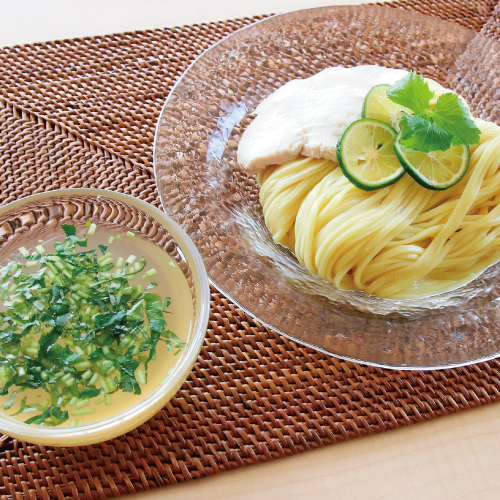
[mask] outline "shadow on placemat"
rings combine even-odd
[[[496,360],[467,367],[429,372],[389,371],[342,361],[296,344],[259,325],[213,288],[208,335],[193,371],[174,399],[159,413],[141,427],[119,438],[99,445],[76,448],[54,448],[31,445],[4,437],[0,439],[0,461],[3,473],[2,498],[106,498],[150,489],[284,456],[359,436],[378,432],[496,401],[500,393],[500,364]],[[30,194],[64,187],[99,187],[128,193],[159,206],[152,170],[152,144],[157,117],[170,88],[190,62],[208,46],[237,29],[252,22],[257,18],[3,49],[0,53],[0,80],[3,94],[0,101],[0,202],[4,204]],[[416,1],[396,2],[393,6],[435,15],[500,38],[500,12],[494,0],[464,3]]]

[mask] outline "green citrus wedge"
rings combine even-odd
[[[436,190],[443,190],[448,188],[460,181],[467,171],[469,163],[470,155],[469,147],[465,145],[451,146],[447,151],[439,151],[423,152],[403,146],[400,142],[400,134],[397,135],[394,145],[395,151],[401,163],[408,174],[418,183],[427,189]]]
[[[390,124],[396,131],[399,131],[399,123],[403,113],[409,114],[413,114],[412,111],[407,108],[395,103],[387,97],[387,93],[391,85],[381,84],[373,87],[368,93],[364,101],[362,112],[362,118],[370,118],[377,119]]]
[[[405,172],[394,150],[394,143],[397,133],[391,126],[382,121],[374,119],[360,119],[349,125],[342,133],[337,143],[337,158],[344,175],[358,188],[369,191],[379,189],[395,183]]]

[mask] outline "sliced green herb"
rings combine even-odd
[[[62,243],[56,242],[53,253],[45,253],[45,248],[37,248],[31,255],[24,247],[18,248],[21,255],[0,270],[0,297],[3,302],[4,312],[0,312],[0,395],[8,397],[2,410],[11,410],[18,394],[28,389],[42,389],[49,395],[44,404],[29,404],[27,395],[22,400],[16,414],[36,412],[26,423],[44,426],[55,426],[70,420],[66,406],[74,407],[73,416],[93,413],[95,409],[85,407],[103,393],[105,405],[111,404],[111,394],[119,390],[141,394],[140,386],[146,382],[148,362],[155,359],[158,341],[165,343],[170,350],[183,348],[184,344],[167,326],[164,316],[170,304],[170,298],[163,299],[158,295],[143,291],[141,284],[133,286],[128,281],[145,268],[146,262],[143,257],[135,265],[136,256],[130,256],[126,263],[120,256],[117,263],[124,267],[118,274],[106,272],[115,267],[112,253],[107,251],[107,245],[98,245],[103,257],[98,257],[97,250],[87,249],[87,238],[85,234],[78,235],[75,225],[62,225],[66,238]],[[87,222],[88,236],[96,232],[95,224]],[[152,269],[143,274],[150,278],[157,272]],[[153,280],[145,289],[149,290],[157,285]],[[72,419],[70,425],[79,425],[80,420]]]

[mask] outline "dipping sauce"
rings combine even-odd
[[[186,278],[176,262],[168,257],[162,249],[138,235],[113,228],[92,225],[85,227],[65,226],[53,228],[53,235],[44,231],[44,242],[31,233],[23,240],[17,239],[10,257],[0,263],[2,325],[0,331],[0,386],[4,393],[0,398],[1,411],[3,415],[32,425],[74,427],[101,421],[119,414],[150,396],[168,376],[179,359],[193,321],[193,301]]]

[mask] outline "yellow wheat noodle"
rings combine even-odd
[[[382,297],[400,299],[432,295],[453,289],[473,279],[487,267],[500,259],[500,128],[492,123],[475,120],[481,131],[481,144],[472,148],[468,172],[458,184],[444,191],[433,191],[423,188],[407,175],[391,186],[375,191],[368,192],[357,188],[345,178],[336,162],[303,157],[281,166],[272,166],[259,173],[260,197],[266,223],[275,240],[294,251],[300,263],[317,275],[341,289],[355,289]]]

